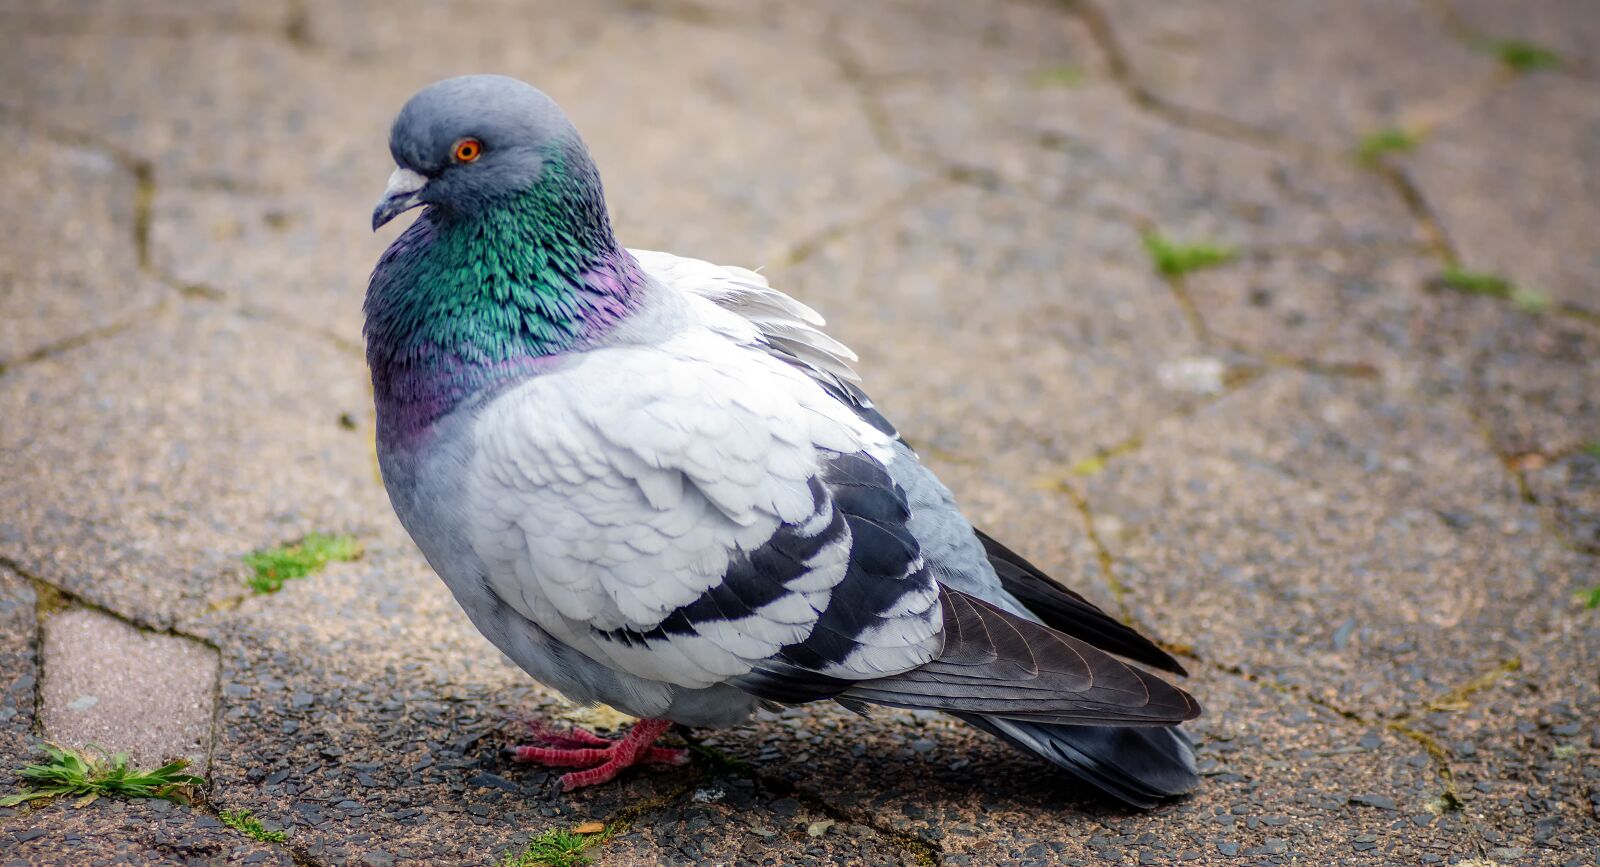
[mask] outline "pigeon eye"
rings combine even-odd
[[[454,145],[453,156],[457,163],[469,163],[479,158],[483,149],[481,142],[472,138],[467,138],[459,141]]]

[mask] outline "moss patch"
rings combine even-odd
[[[1376,164],[1388,155],[1410,152],[1420,144],[1421,138],[1419,134],[1401,127],[1390,127],[1372,132],[1363,138],[1357,147],[1357,156],[1365,164]]]
[[[1036,87],[1057,87],[1072,88],[1083,84],[1087,77],[1085,71],[1078,67],[1069,65],[1062,65],[1039,70],[1030,75],[1030,83]]]
[[[279,830],[270,830],[264,827],[260,821],[254,817],[251,810],[240,810],[236,811],[221,811],[218,816],[224,825],[261,842],[283,842],[286,838],[286,832]]]
[[[1533,72],[1561,68],[1564,64],[1564,59],[1558,52],[1535,43],[1514,39],[1485,39],[1478,42],[1477,47],[1481,50],[1494,55],[1505,67],[1517,72]]]
[[[363,552],[361,544],[353,536],[313,533],[298,542],[272,549],[261,550],[245,555],[244,561],[255,573],[246,583],[259,595],[275,592],[288,580],[307,576],[321,570],[333,562],[348,562],[359,558]]]

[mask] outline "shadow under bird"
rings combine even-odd
[[[565,789],[602,783],[635,763],[683,764],[686,752],[652,744],[672,723],[712,728],[740,724],[759,706],[831,700],[860,712],[874,705],[948,712],[1128,804],[1149,808],[1198,784],[1190,740],[1176,725],[1201,713],[1192,696],[1121,658],[1182,674],[1170,655],[970,525],[947,490],[866,397],[847,348],[824,334],[821,317],[750,270],[621,246],[613,234],[596,168],[576,130],[549,96],[515,79],[479,74],[441,81],[412,96],[393,124],[389,148],[398,167],[373,215],[374,230],[411,208],[425,208],[379,259],[363,306],[382,475],[400,520],[477,628],[529,675],[578,702],[602,702],[641,719],[615,742],[581,730],[541,730],[516,759],[576,769],[561,778]]]

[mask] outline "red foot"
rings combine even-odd
[[[562,791],[608,782],[624,769],[637,764],[683,765],[689,762],[689,751],[650,745],[672,724],[666,719],[645,719],[637,722],[621,740],[611,741],[578,727],[560,733],[541,725],[533,725],[533,736],[539,744],[513,747],[514,760],[556,767],[577,767],[588,769],[564,774],[559,781]]]

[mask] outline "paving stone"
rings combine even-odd
[[[1331,249],[1318,252],[1288,253],[1248,259],[1187,275],[1183,284],[1210,333],[1225,345],[1237,347],[1259,358],[1289,362],[1308,362],[1330,368],[1365,371],[1395,379],[1419,378],[1421,333],[1434,326],[1437,307],[1448,300],[1426,290],[1438,272],[1438,263],[1420,253],[1366,249]]]
[[[593,721],[533,683],[481,637],[397,528],[370,544],[367,557],[288,584],[281,592],[183,622],[183,630],[222,644],[222,695],[211,794],[220,809],[245,809],[290,831],[294,843],[323,863],[345,863],[380,849],[403,863],[482,865],[546,829],[569,828],[590,820],[608,821],[632,804],[676,797],[697,772],[695,768],[630,773],[615,784],[566,796],[554,792],[555,773],[506,761],[500,749],[525,739],[524,719],[565,717]]]
[[[1567,863],[1568,858],[1600,852],[1600,825],[1596,821],[1595,806],[1600,797],[1600,731],[1590,710],[1600,701],[1595,672],[1600,665],[1600,615],[1570,601],[1567,612],[1542,634],[1518,646],[1518,669],[1492,673],[1476,684],[1481,689],[1435,705],[1411,723],[1449,749],[1457,788],[1464,801],[1463,816],[1493,833],[1485,836],[1496,848],[1522,848],[1527,863]]]
[[[849,87],[822,53],[763,33],[696,26],[669,19],[628,17],[612,20],[589,50],[537,83],[562,104],[589,145],[606,184],[607,198],[620,239],[629,246],[656,249],[754,268],[777,263],[788,256],[794,246],[826,230],[867,217],[928,176],[883,152]],[[651,69],[651,89],[641,91],[638,71],[613,61],[628,53],[676,59]],[[672,135],[651,134],[669,127]]]
[[[164,189],[155,197],[151,248],[157,265],[182,283],[201,285],[324,333],[353,346],[362,346],[361,305],[373,265],[393,238],[388,232],[373,233],[369,217],[383,182],[379,175],[393,169],[385,149],[377,146],[361,164],[375,179],[371,196],[301,193],[294,195]]]
[[[34,867],[80,867],[87,864],[126,864],[144,867],[187,867],[194,865],[264,865],[268,867],[290,867],[298,862],[284,847],[260,843],[221,826],[215,818],[188,807],[155,800],[124,801],[102,798],[80,809],[68,801],[58,801],[20,811],[0,825],[0,850],[5,864],[21,863]]]
[[[397,82],[412,81],[415,89],[440,78],[475,71],[492,71],[536,81],[553,68],[565,64],[588,47],[620,9],[609,3],[570,4],[554,0],[485,0],[472,11],[493,17],[495,26],[481,26],[473,16],[464,16],[462,8],[419,0],[358,0],[335,4],[309,4],[305,9],[304,41],[313,51],[350,64],[371,67],[391,67],[404,57],[403,71],[384,77]]]
[[[205,775],[211,744],[218,671],[216,652],[187,638],[142,632],[117,619],[92,610],[78,609],[55,614],[45,622],[43,646],[44,678],[40,695],[40,724],[47,740],[76,750],[95,745],[110,753],[129,753],[137,766],[156,767],[176,758],[188,758],[192,773]]]
[[[840,3],[826,39],[844,47],[868,77],[885,80],[910,79],[953,82],[965,79],[1018,82],[1030,87],[1068,86],[1079,75],[1105,71],[1103,58],[1082,23],[1051,4],[1023,2],[970,3],[959,0],[902,0],[867,4]]]
[[[39,683],[36,618],[36,595],[30,582],[6,568],[0,566],[0,791],[8,793],[16,791],[20,784],[13,771],[26,764],[35,719],[36,693]],[[7,825],[7,817],[16,813],[0,807],[0,825]]]
[[[1569,543],[1591,554],[1600,554],[1600,436],[1576,450],[1553,460],[1523,458],[1525,478],[1529,493],[1547,514],[1549,520]]]
[[[105,152],[49,137],[25,126],[16,114],[0,109],[0,145],[9,156],[0,167],[0,182],[10,193],[0,205],[0,234],[8,239],[4,253],[0,253],[0,368],[60,342],[122,321],[133,312],[154,305],[169,293],[140,273],[135,238],[138,185],[132,173]]]
[[[1528,75],[1518,79],[1475,108],[1442,125],[1421,150],[1406,159],[1431,209],[1437,214],[1466,268],[1499,274],[1559,305],[1569,305],[1592,314],[1600,314],[1600,243],[1591,227],[1600,222],[1600,139],[1594,132],[1600,121],[1600,91],[1594,83],[1553,75]]]
[[[1426,385],[1433,390],[1458,396],[1471,404],[1500,454],[1512,459],[1531,454],[1543,458],[1573,451],[1600,436],[1600,393],[1590,386],[1600,375],[1600,326],[1567,316],[1530,314],[1497,299],[1466,297],[1435,306],[1426,327],[1417,332],[1419,346],[1426,354]]]
[[[289,0],[204,0],[200,2],[185,0],[145,0],[135,6],[115,0],[52,0],[46,3],[27,0],[5,0],[0,6],[0,14],[11,18],[8,24],[23,32],[146,31],[183,33],[195,30],[250,29],[266,32],[287,29],[292,18]]]
[[[909,862],[903,847],[866,826],[835,820],[795,799],[764,790],[749,778],[717,780],[698,787],[678,802],[637,821],[630,830],[596,851],[596,864],[613,865],[700,863],[723,864],[762,863],[777,851],[785,852],[785,863],[804,864],[896,865]]]
[[[361,361],[313,335],[197,302],[153,317],[116,336],[19,369],[0,381],[0,500],[10,504],[0,518],[0,555],[90,601],[159,628],[185,613],[245,593],[242,554],[291,541],[313,531],[364,533],[378,520],[390,521],[365,434],[341,426],[342,414],[370,432],[370,400]]]
[[[659,19],[611,18],[594,28],[595,45],[579,57],[547,56],[535,44],[507,54],[501,70],[535,82],[562,102],[591,147],[606,180],[611,209],[623,243],[756,267],[782,260],[804,238],[869,213],[924,176],[878,150],[866,117],[854,108],[851,91],[822,57],[769,39]],[[318,176],[285,192],[230,189],[193,191],[179,185],[162,188],[155,200],[153,246],[156,263],[183,282],[204,284],[354,340],[359,338],[360,302],[372,264],[395,232],[370,233],[368,216],[392,164],[381,128],[341,113],[343,127],[333,131],[315,103],[296,109],[339,150],[336,183]],[[685,61],[661,68],[655,87],[680,94],[686,104],[649,98],[630,69],[606,60],[620,51],[678,55]],[[382,51],[412,56],[414,47],[433,44],[428,28],[409,20],[398,33],[379,27]],[[387,84],[372,94],[385,123],[411,91],[437,76],[422,74],[400,92]],[[295,179],[306,171],[285,168],[262,174]],[[363,135],[359,151],[342,144],[354,132]],[[644,135],[644,130],[673,126],[673,136]],[[252,51],[278,52],[277,46],[253,46]],[[291,152],[306,144],[278,143]]]
[[[1541,0],[1533,3],[1509,4],[1488,0],[1450,0],[1445,6],[1453,16],[1452,22],[1465,30],[1459,36],[1470,40],[1516,40],[1556,51],[1571,70],[1592,77],[1600,68],[1600,24],[1587,0]]]
[[[1104,11],[1125,50],[1135,78],[1158,95],[1179,105],[1210,111],[1289,138],[1314,142],[1336,151],[1353,152],[1363,136],[1381,129],[1425,122],[1456,107],[1489,84],[1498,72],[1494,60],[1453,37],[1425,0],[1370,0],[1334,5],[1308,0],[1262,4],[1244,0],[1137,0],[1103,4]]]
[[[279,34],[224,31],[188,33],[154,28],[147,32],[71,33],[21,33],[0,59],[0,73],[8,83],[8,102],[30,120],[96,137],[152,164],[156,185],[183,184],[250,191],[359,190],[365,196],[377,196],[387,171],[382,147],[395,107],[421,82],[381,75],[364,66],[338,64],[326,57],[301,51]],[[139,76],[117,74],[126,69],[139,69]]]
[[[1008,186],[1067,208],[1119,215],[1179,241],[1254,247],[1372,242],[1403,243],[1414,239],[1417,230],[1397,197],[1376,174],[1351,165],[1296,156],[1287,152],[1180,127],[1131,102],[1113,82],[1092,76],[1077,86],[1034,87],[1015,79],[973,79],[952,83],[907,81],[877,88],[894,129],[914,151],[936,155],[968,172],[995,173]]]
[[[1146,437],[1143,448],[1083,482],[1103,540],[1124,563],[1123,578],[1157,636],[1192,647],[1204,658],[1226,662],[1352,710],[1388,717],[1442,694],[1512,656],[1514,643],[1546,628],[1594,567],[1587,559],[1550,544],[1534,509],[1527,505],[1465,411],[1446,402],[1431,403],[1378,384],[1286,373],[1274,375],[1182,420],[1160,423]]]
[[[1042,457],[1069,464],[1123,441],[1144,426],[1195,401],[1194,392],[1162,384],[1162,367],[1207,354],[1190,332],[1179,305],[1147,265],[1137,234],[1125,225],[1081,213],[1051,208],[1017,197],[954,187],[905,207],[869,227],[827,244],[794,268],[769,270],[769,280],[819,308],[830,321],[830,331],[862,356],[858,368],[879,405],[912,443],[931,454],[990,465],[997,455],[1042,443]],[[1027,478],[1050,476],[1051,467],[1034,465]]]

